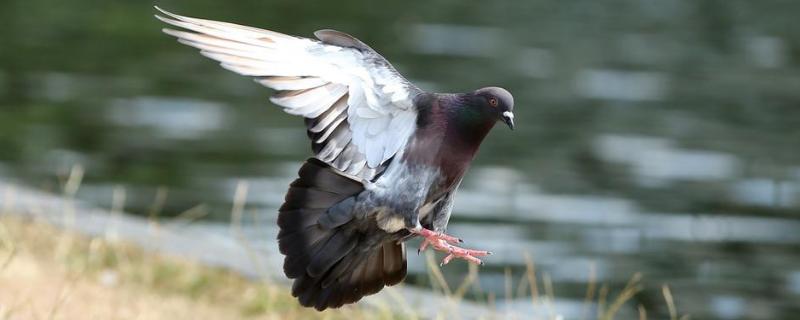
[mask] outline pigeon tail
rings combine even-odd
[[[337,307],[360,300],[364,296],[376,293],[385,286],[399,283],[406,275],[406,259],[403,244],[389,239],[371,237],[356,227],[359,223],[345,223],[351,212],[352,206],[347,206],[364,188],[362,184],[339,174],[330,166],[319,160],[311,158],[301,167],[298,178],[291,184],[284,203],[279,212],[278,223],[280,230],[278,237],[280,252],[285,255],[284,272],[290,279],[294,279],[292,293],[302,305],[320,310]]]

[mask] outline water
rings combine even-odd
[[[516,97],[517,131],[498,128],[489,135],[458,196],[450,231],[466,239],[468,245],[495,251],[481,272],[481,287],[503,297],[505,267],[511,267],[515,286],[525,267],[522,252],[530,252],[540,272],[550,274],[559,301],[581,301],[593,264],[598,278],[618,291],[635,272],[643,272],[646,288],[627,309],[641,303],[653,314],[666,314],[659,285],[669,283],[680,311],[711,319],[788,319],[800,311],[800,102],[799,35],[795,20],[800,4],[783,1],[571,1],[507,1],[490,4],[443,1],[406,1],[327,3],[242,2],[203,1],[158,3],[179,13],[237,22],[308,36],[316,29],[335,28],[352,33],[378,50],[412,81],[431,91],[464,91],[488,85],[506,86]],[[175,216],[187,211],[213,221],[226,221],[235,186],[242,178],[251,185],[248,206],[264,221],[272,221],[286,187],[310,149],[299,121],[267,103],[268,91],[247,79],[229,73],[163,34],[148,3],[72,1],[68,4],[45,1],[1,1],[0,56],[0,173],[46,190],[58,191],[70,167],[80,163],[88,173],[78,197],[109,207],[115,185],[127,190],[126,210],[147,215],[159,187],[168,189],[163,215]],[[427,285],[422,259],[411,256],[411,282]],[[445,269],[453,283],[463,276],[464,266],[456,262]]]

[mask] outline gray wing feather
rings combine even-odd
[[[376,52],[373,49],[358,39],[346,33],[335,30],[329,29],[317,30],[319,31],[314,32],[315,37],[324,43],[342,47],[348,47],[358,49],[364,51]]]

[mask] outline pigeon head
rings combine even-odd
[[[482,108],[495,116],[497,120],[501,120],[509,126],[513,131],[514,127],[514,113],[513,115],[514,99],[510,92],[500,87],[488,87],[477,90],[474,94],[478,97],[478,107]]]

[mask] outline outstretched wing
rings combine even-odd
[[[291,36],[267,30],[228,23],[176,15],[155,7],[167,17],[156,15],[159,20],[185,30],[164,29],[165,33],[177,37],[179,42],[200,49],[202,55],[221,62],[222,67],[243,75],[255,77],[257,82],[281,92],[270,98],[272,102],[283,107],[287,113],[305,117],[309,136],[312,140],[312,148],[316,157],[345,173],[370,181],[391,158],[403,149],[416,127],[416,111],[412,101],[420,91],[399,74],[383,57],[362,42],[347,34],[331,30],[322,30],[314,33],[321,41]]]

